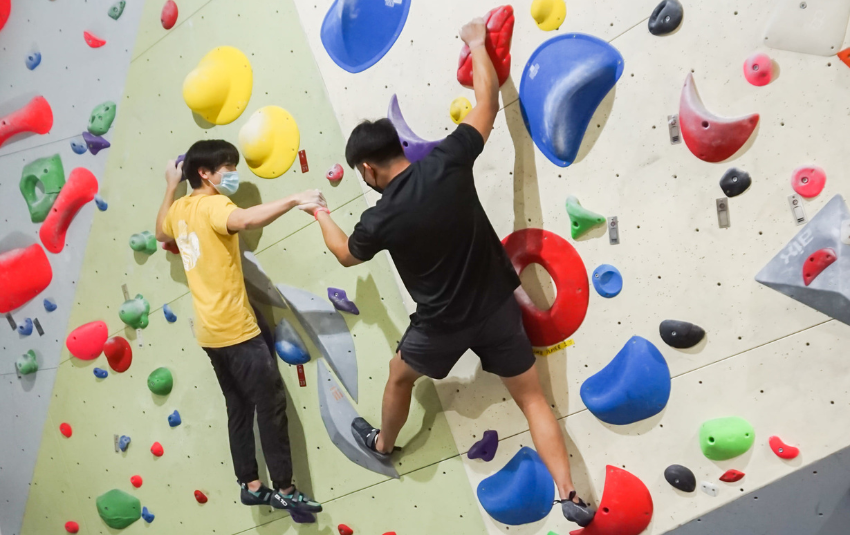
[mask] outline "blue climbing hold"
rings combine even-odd
[[[504,467],[495,474],[481,481],[477,489],[478,498],[482,506],[489,515],[499,522],[509,525],[519,525],[534,522],[546,517],[551,510],[555,491],[554,481],[536,451],[528,447],[523,447]]]
[[[32,334],[33,328],[33,322],[31,318],[26,318],[23,323],[19,324],[17,328],[18,333],[24,336],[28,336]]]
[[[275,330],[275,349],[281,359],[285,362],[292,365],[300,365],[310,361],[310,356],[300,336],[284,317],[278,324]]]
[[[147,523],[151,523],[155,520],[155,515],[148,510],[147,507],[143,507],[141,516]]]
[[[638,336],[633,336],[606,367],[586,380],[581,386],[580,393],[582,400],[591,413],[604,422],[617,425],[627,425],[653,416],[663,410],[669,399],[671,388],[671,381],[669,369],[665,359],[656,347],[650,341]]]
[[[28,54],[25,60],[26,67],[31,71],[35,69],[40,64],[42,57],[41,52],[35,51]]]
[[[49,298],[46,298],[43,300],[43,304],[46,311],[49,312],[55,311],[57,309],[57,305],[56,304],[53,300]]]
[[[96,377],[100,379],[104,379],[108,376],[108,372],[106,370],[99,368],[94,368],[93,372]]]
[[[616,296],[621,292],[623,284],[623,280],[621,275],[617,268],[608,264],[602,264],[594,270],[592,280],[594,287],[599,295],[606,298],[611,298]]]
[[[174,410],[172,414],[169,415],[167,419],[169,424],[171,428],[181,425],[182,420],[178,411]]]
[[[589,35],[572,33],[550,39],[538,47],[526,64],[521,81],[520,92],[521,108],[526,127],[538,148],[551,161],[562,168],[574,163],[588,124],[598,106],[620,78],[624,67],[624,61],[620,53],[607,42]]]
[[[396,41],[406,22],[412,0],[336,0],[328,11],[322,24],[321,33],[322,44],[333,61],[341,68],[352,73],[364,71],[379,61],[390,49]]]
[[[131,438],[129,436],[125,435],[121,435],[119,439],[118,444],[119,449],[123,452],[127,452],[126,451],[128,447],[131,442]]]
[[[96,194],[94,198],[95,203],[97,207],[100,211],[106,211],[108,208],[108,203],[98,194]]]
[[[486,462],[491,461],[495,456],[498,446],[498,433],[494,430],[488,430],[484,432],[482,439],[476,442],[470,449],[467,454],[469,459],[480,459]]]
[[[166,319],[169,323],[173,323],[177,321],[177,317],[172,310],[168,304],[163,305],[163,311]]]
[[[87,152],[88,148],[85,140],[82,136],[78,136],[71,139],[70,142],[71,147],[74,153],[79,154],[83,154]]]

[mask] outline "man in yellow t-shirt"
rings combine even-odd
[[[287,425],[285,392],[272,346],[264,340],[261,330],[269,331],[263,319],[250,305],[243,276],[237,231],[265,227],[294,207],[310,212],[327,207],[320,190],[311,190],[245,209],[238,208],[229,198],[238,188],[239,178],[236,168],[240,155],[234,145],[222,140],[206,140],[195,143],[188,151],[183,163],[168,162],[166,170],[167,192],[157,217],[156,236],[159,241],[176,241],[193,299],[196,317],[195,332],[199,344],[209,356],[226,401],[231,452],[237,478],[241,487],[241,502],[246,505],[268,505],[295,513],[320,512],[322,506],[296,489],[292,482],[292,465]],[[255,408],[263,451],[274,489],[269,489],[260,483],[255,451],[253,425]],[[184,177],[192,187],[192,193],[174,201],[177,186]]]

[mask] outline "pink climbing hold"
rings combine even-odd
[[[334,166],[329,169],[326,174],[327,179],[332,182],[338,182],[342,179],[344,175],[344,171],[343,167],[339,164],[334,164]]]
[[[338,527],[338,531],[340,535],[354,535],[354,533],[353,529],[348,526],[344,524],[339,524]]]
[[[2,30],[6,23],[9,17],[11,8],[11,0],[0,0],[0,30]]]
[[[42,135],[48,133],[53,125],[53,114],[50,106],[46,99],[42,96],[36,96],[25,106],[11,113],[0,119],[0,147],[11,137],[21,133],[30,132]]]
[[[73,432],[71,426],[67,423],[62,423],[59,427],[61,434],[67,438],[71,437]]]
[[[48,287],[52,279],[52,270],[46,254],[40,244],[34,244],[24,248],[14,249],[0,254],[0,313],[5,314],[27,303]]]
[[[84,38],[89,47],[93,48],[97,48],[101,47],[106,44],[105,40],[99,38],[88,31],[84,31]]]
[[[98,183],[96,178],[89,170],[80,167],[72,170],[67,181],[61,190],[54,204],[39,231],[39,236],[46,249],[54,254],[58,254],[63,250],[65,243],[65,238],[67,230],[78,211],[87,203],[93,200],[95,195],[98,191]]]
[[[745,473],[739,471],[734,469],[729,469],[720,477],[720,481],[727,482],[736,482],[742,479],[745,475]]]
[[[108,336],[108,332],[107,325],[102,321],[95,321],[83,325],[77,328],[70,333],[66,340],[66,347],[72,355],[82,360],[94,360],[101,354]]]
[[[773,64],[770,57],[763,53],[755,53],[746,59],[743,67],[745,79],[754,86],[765,86],[771,82],[773,73]]]
[[[73,521],[69,521],[64,525],[66,532],[70,533],[75,534],[79,532],[79,525],[77,522]]]
[[[161,22],[164,29],[169,30],[175,25],[178,17],[178,8],[176,4],[173,0],[168,0],[164,5],[161,14]]]
[[[202,504],[207,503],[208,499],[206,495],[201,491],[199,490],[195,490],[194,493],[195,499],[196,499],[198,503]]]
[[[505,5],[491,10],[485,17],[487,32],[485,46],[495,68],[500,86],[506,81],[510,74],[511,66],[511,59],[510,50],[515,19],[512,5]],[[462,86],[473,88],[472,58],[469,47],[465,44],[461,51],[457,74],[457,78]]]
[[[108,339],[103,346],[103,351],[111,368],[118,373],[122,373],[128,369],[132,363],[132,359],[133,355],[131,346],[127,340],[119,335]]]
[[[135,475],[130,478],[131,483],[135,488],[139,488],[143,485],[143,481],[140,475]]]
[[[769,445],[773,452],[779,457],[786,460],[795,459],[799,454],[799,448],[787,445],[777,436],[771,436],[769,439]]]
[[[804,197],[809,198],[815,197],[821,193],[825,185],[826,175],[823,169],[818,166],[801,166],[794,170],[791,179],[791,185],[795,192]]]
[[[833,248],[823,248],[811,254],[803,264],[802,274],[805,285],[808,286],[813,282],[816,277],[837,260],[837,256]]]
[[[164,449],[162,445],[158,442],[154,442],[150,450],[153,455],[157,457],[161,457],[164,453]]]

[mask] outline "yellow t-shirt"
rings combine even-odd
[[[198,343],[203,347],[216,348],[232,346],[258,336],[260,332],[252,307],[249,303],[243,275],[238,235],[229,233],[227,226],[228,216],[238,207],[225,195],[194,195],[181,198],[173,203],[163,223],[163,231],[174,239],[178,245],[192,296],[196,315],[195,334]]]

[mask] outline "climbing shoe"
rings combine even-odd
[[[352,421],[351,428],[353,434],[356,441],[370,453],[382,461],[388,461],[390,458],[390,454],[384,453],[377,450],[376,445],[377,437],[381,430],[375,428],[362,417],[358,417]]]
[[[579,498],[577,503],[573,501],[576,495],[576,491],[571,491],[567,500],[556,500],[556,502],[561,504],[563,514],[568,521],[574,522],[581,527],[585,527],[589,525],[595,516],[595,510],[592,509]]]
[[[321,504],[315,501],[305,494],[293,487],[292,493],[284,494],[281,490],[277,494],[281,500],[290,505],[287,507],[282,507],[274,506],[277,508],[281,508],[292,509],[300,513],[315,513],[322,512],[323,508]]]
[[[277,493],[273,490],[261,484],[260,488],[256,491],[252,491],[248,489],[247,484],[240,482],[241,489],[241,496],[240,496],[242,504],[250,506],[265,505],[274,506],[272,501],[273,497]]]

